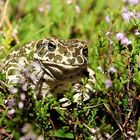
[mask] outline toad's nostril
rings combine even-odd
[[[88,57],[88,48],[83,48],[82,53],[85,57]]]

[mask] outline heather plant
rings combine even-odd
[[[0,139],[18,139],[22,140],[29,139],[36,139],[40,140],[47,139],[74,139],[78,140],[83,139],[136,139],[140,138],[140,86],[140,11],[139,0],[128,0],[108,1],[100,0],[96,1],[92,0],[87,1],[69,0],[44,0],[32,1],[22,0],[18,1],[14,0],[10,1],[9,0],[3,1],[0,1],[0,76]],[[56,97],[46,97],[40,100],[39,100],[34,96],[34,92],[29,89],[26,82],[26,78],[19,84],[19,88],[8,88],[5,82],[6,75],[2,74],[2,69],[4,66],[4,61],[11,51],[19,48],[24,44],[30,41],[42,38],[46,36],[60,38],[60,39],[79,38],[87,41],[89,48],[89,66],[95,71],[96,79],[96,85],[91,86],[95,91],[92,96],[88,101],[77,104],[73,102],[73,91],[71,86],[69,86],[69,92],[64,95],[70,101],[71,105],[67,108],[62,106]],[[81,80],[83,92],[87,82],[87,78]]]

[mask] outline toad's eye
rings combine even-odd
[[[48,45],[48,50],[52,52],[53,51],[55,51],[56,47],[56,45],[51,42],[49,42]]]
[[[88,48],[83,48],[82,53],[85,57],[88,57]]]

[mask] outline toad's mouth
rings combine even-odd
[[[64,79],[75,75],[75,76],[83,71],[87,68],[87,63],[86,65],[84,64],[71,65],[61,64],[53,62],[44,61],[38,60],[38,61],[42,68],[45,72],[45,74],[46,72],[48,76],[49,75],[53,80],[56,79],[63,80],[61,79],[65,80]]]
[[[86,68],[88,64],[89,63],[81,64],[83,63],[79,64],[81,63],[73,64],[71,64],[59,63],[47,61],[42,61],[38,60],[40,64],[41,63],[44,67],[48,68],[46,67],[56,67],[60,69],[68,69],[69,71],[69,69],[73,70],[78,68],[82,68],[80,69],[85,68]]]

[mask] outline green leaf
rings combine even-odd
[[[74,137],[73,133],[69,132],[65,132],[63,129],[59,129],[57,130],[56,130],[53,136],[61,138],[64,138],[73,139]]]

